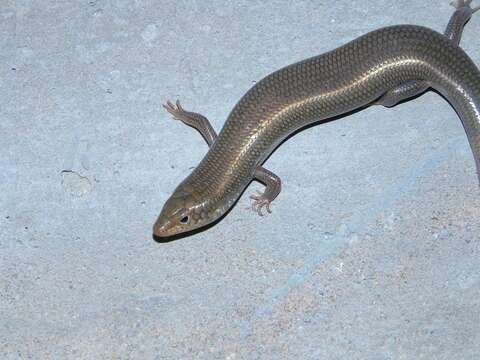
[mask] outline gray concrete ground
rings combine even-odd
[[[392,109],[373,107],[345,118],[304,131],[284,144],[268,161],[267,167],[283,178],[283,191],[273,205],[273,214],[262,219],[248,209],[248,195],[263,186],[253,183],[234,209],[221,223],[205,232],[167,244],[153,242],[150,229],[167,196],[208,151],[203,139],[193,130],[173,120],[160,106],[165,100],[181,98],[186,108],[206,114],[219,130],[234,104],[256,80],[286,64],[330,50],[378,27],[402,23],[420,24],[442,31],[453,10],[446,0],[294,1],[151,1],[129,0],[58,1],[2,0],[0,7],[1,31],[0,120],[0,355],[6,359],[480,359],[480,194],[470,150],[458,116],[446,101],[433,92]],[[476,15],[467,26],[461,47],[480,65],[480,15]]]

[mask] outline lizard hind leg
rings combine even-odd
[[[455,0],[451,2],[450,5],[457,9],[468,8],[472,9],[471,10],[471,14],[475,13],[476,11],[480,10],[480,5],[473,8],[470,6],[473,1],[474,0]]]
[[[465,6],[470,6],[473,0],[455,0],[450,2],[450,5],[458,9],[459,8],[461,8]]]
[[[456,10],[452,15],[445,30],[444,35],[457,45],[459,44],[463,33],[464,26],[476,11],[480,10],[480,6],[473,8],[470,7],[472,0],[455,0],[450,3]],[[392,107],[396,105],[400,102],[414,97],[423,93],[429,88],[429,84],[421,81],[410,81],[388,91],[373,104],[388,107]]]

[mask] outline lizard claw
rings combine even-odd
[[[455,0],[450,2],[450,5],[456,8],[457,9],[461,8],[465,6],[469,6],[472,1],[473,0]]]
[[[176,120],[184,121],[188,112],[184,110],[179,100],[176,101],[175,105],[170,101],[168,100],[166,104],[163,105],[166,111],[170,113]]]
[[[258,192],[256,193],[259,195],[251,195],[249,198],[253,200],[252,205],[252,210],[257,212],[260,216],[264,216],[262,209],[265,207],[268,213],[272,212],[270,208],[270,206],[271,200],[262,193]]]
[[[178,110],[182,112],[183,112],[185,111],[181,105],[180,101],[177,99],[176,104]]]
[[[471,8],[470,6],[473,0],[455,0],[453,1],[449,4],[457,9],[460,9],[464,7],[470,8],[472,12],[473,13],[474,13],[480,9],[480,6],[474,7],[476,8]]]

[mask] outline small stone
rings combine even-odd
[[[70,193],[70,195],[74,196],[79,197],[83,196],[87,194],[91,191],[92,187],[90,180],[86,177],[80,175],[74,171],[62,171],[62,184],[66,192]]]

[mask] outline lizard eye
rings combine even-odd
[[[189,216],[185,216],[181,218],[180,221],[181,224],[188,224],[189,222]]]

